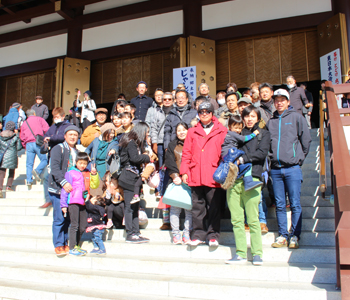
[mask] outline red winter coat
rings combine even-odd
[[[221,156],[221,148],[227,133],[227,129],[222,124],[218,122],[217,118],[213,117],[213,121],[214,125],[210,133],[207,136],[200,122],[194,127],[189,129],[183,148],[180,172],[181,175],[186,174],[188,175],[188,180],[189,186],[205,186],[219,188],[220,184],[216,183],[213,179],[213,175],[219,165]]]

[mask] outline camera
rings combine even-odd
[[[87,109],[88,107],[87,103],[86,105],[85,103],[84,108]]]

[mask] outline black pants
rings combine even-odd
[[[11,187],[13,182],[15,173],[15,169],[9,169],[8,179],[7,182],[7,186],[10,187]],[[4,189],[3,188],[3,184],[6,173],[6,169],[4,168],[0,168],[0,190]]]
[[[92,124],[92,122],[91,122],[86,118],[85,117],[82,123],[82,129],[84,132],[86,128]]]
[[[86,229],[87,225],[87,218],[86,207],[78,204],[70,204],[68,208],[70,218],[71,226],[70,224],[69,241],[69,247],[71,251],[76,245],[78,245],[83,234]]]
[[[136,203],[131,205],[130,203],[134,195],[134,193],[135,192],[124,189],[124,193],[125,213],[125,227],[127,235],[127,237],[129,237],[133,235],[138,235],[139,233],[139,220],[138,216],[139,206],[140,201]]]
[[[214,239],[219,240],[220,234],[220,195],[221,193],[219,188],[213,188],[205,186],[199,187],[191,187],[192,191],[192,215],[193,229],[191,235],[191,239],[194,240],[209,241],[207,240]]]
[[[141,191],[141,190],[143,183],[141,176],[140,176],[135,184],[134,189],[134,194],[136,195],[140,195]]]
[[[124,215],[124,202],[120,202],[122,203],[114,204],[112,203],[106,207],[107,209],[107,216],[108,220],[113,218],[120,222],[122,222]]]

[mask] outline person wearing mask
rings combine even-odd
[[[81,137],[81,142],[84,147],[88,147],[95,138],[100,136],[101,133],[99,128],[105,124],[107,119],[108,111],[106,108],[99,108],[95,110],[95,112],[96,122],[85,129]]]
[[[182,121],[186,123],[189,127],[191,122],[197,115],[197,110],[191,108],[191,106],[188,102],[188,95],[187,91],[183,90],[178,90],[175,97],[176,99],[176,103],[172,109],[170,110],[169,114],[166,119],[164,127],[164,149],[167,149],[169,143],[176,138],[176,133],[175,129],[178,123]]]
[[[36,103],[30,108],[33,109],[35,111],[35,115],[38,117],[41,117],[46,120],[49,116],[49,112],[48,108],[44,103],[43,105],[43,100],[42,96],[36,96],[36,100],[35,98]]]
[[[221,91],[219,92],[218,92],[216,96],[216,100],[219,105],[220,108],[226,105],[225,97],[226,93],[227,92]]]
[[[141,81],[137,83],[136,88],[137,93],[138,91],[138,96],[137,96],[130,101],[131,104],[135,105],[136,108],[135,117],[136,118],[141,121],[145,121],[147,112],[150,107],[152,107],[153,103],[153,99],[145,95],[146,92],[148,87],[146,82],[142,81]]]
[[[89,90],[84,92],[83,97],[84,95],[84,99],[81,103],[79,99],[80,97],[80,91],[78,91],[77,98],[77,106],[78,108],[82,108],[81,113],[81,119],[82,127],[83,131],[89,126],[92,124],[95,119],[95,117],[96,113],[94,113],[96,110],[96,106],[95,102],[92,98],[91,100],[92,94]]]
[[[290,104],[295,110],[297,112],[303,115],[303,107],[308,105],[307,104],[309,103],[306,96],[304,91],[301,87],[297,87],[295,78],[291,75],[286,78],[287,86],[289,90],[290,98]]]
[[[48,144],[48,150],[49,148],[48,157],[48,162],[50,159],[50,150],[54,148],[58,144],[64,142],[64,134],[67,127],[71,125],[68,120],[65,120],[65,113],[62,107],[57,107],[52,110],[53,119],[54,123],[44,135],[44,142]],[[43,170],[43,187],[44,189],[45,203],[39,207],[45,209],[52,205],[48,191],[48,181],[49,175],[47,167]],[[42,178],[35,176],[37,181],[40,181]]]

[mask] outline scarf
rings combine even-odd
[[[166,116],[167,115],[168,115],[171,110],[172,108],[173,110],[173,105],[166,107],[163,105],[162,109]]]

